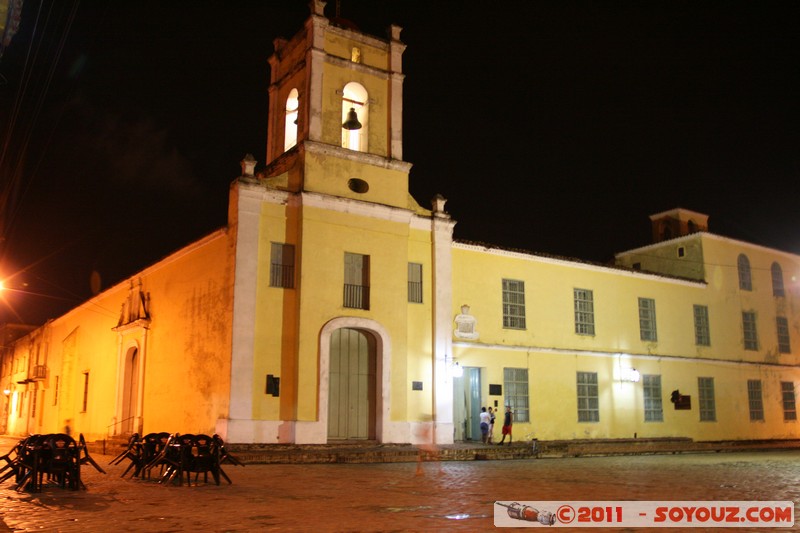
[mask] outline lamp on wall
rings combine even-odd
[[[463,377],[463,367],[459,363],[454,361],[452,356],[445,354],[445,365],[450,369],[450,373],[452,377]]]
[[[640,381],[640,372],[633,368],[623,368],[621,374],[621,380],[635,383]]]

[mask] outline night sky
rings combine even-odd
[[[708,214],[711,232],[799,254],[800,246],[800,2],[685,2],[455,1],[340,0],[340,15],[356,23],[364,32],[384,37],[391,22],[404,27],[404,159],[412,163],[410,192],[424,208],[436,192],[448,199],[447,209],[456,220],[455,238],[600,262],[612,260],[614,253],[649,243],[649,215],[678,206]],[[0,61],[0,109],[4,234],[0,246],[0,276],[20,291],[4,293],[0,322],[39,322],[60,314],[90,297],[90,275],[98,272],[104,289],[226,223],[228,187],[240,173],[239,161],[250,152],[264,165],[267,127],[269,65],[274,37],[292,37],[310,14],[307,0],[260,1],[144,0],[25,2],[22,26]],[[337,2],[330,1],[327,14],[334,17]]]

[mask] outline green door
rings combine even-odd
[[[357,330],[344,328],[336,331],[331,335],[330,358],[328,431],[328,439],[375,439],[375,430],[376,351],[374,339],[370,334]]]

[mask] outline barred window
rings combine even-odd
[[[577,390],[578,422],[599,422],[599,401],[597,373],[593,372],[577,372]]]
[[[701,346],[710,346],[710,331],[709,322],[708,307],[703,305],[693,305],[694,316],[695,344]]]
[[[742,312],[742,316],[744,339],[744,350],[758,350],[758,339],[756,325],[756,316],[754,312]]]
[[[513,420],[516,422],[530,422],[529,405],[529,394],[528,369],[524,368],[504,368],[505,405],[510,406],[513,414]]]
[[[408,263],[408,302],[413,303],[423,303],[422,280],[422,264],[416,263]]]
[[[784,421],[797,421],[796,400],[794,386],[793,382],[781,382],[782,401],[784,416]]]
[[[752,290],[751,270],[749,260],[745,254],[739,254],[737,261],[739,284],[739,289],[750,291]]]
[[[699,405],[700,421],[716,421],[716,417],[714,391],[714,379],[710,377],[698,377],[698,387]]]
[[[347,308],[361,309],[368,310],[370,302],[370,290],[369,283],[370,277],[369,260],[369,256],[360,254],[345,252],[344,263],[345,270],[344,281],[344,294],[343,305]]]
[[[782,269],[780,265],[775,261],[771,266],[771,272],[773,292],[773,296],[777,297],[781,297],[785,296],[784,284],[783,280]]]
[[[776,317],[778,347],[780,353],[791,353],[790,336],[787,317]]]
[[[751,421],[764,421],[764,416],[761,380],[748,380],[747,385],[748,399],[750,418]]]
[[[650,298],[638,298],[639,308],[640,338],[644,341],[657,341],[656,315],[655,300]]]
[[[525,312],[525,305],[524,282],[518,280],[502,279],[502,286],[503,314],[503,327],[510,329],[526,329]]]
[[[270,286],[282,288],[294,288],[295,246],[290,244],[271,242],[271,248],[270,271]]]
[[[88,408],[89,383],[89,371],[83,373],[84,379],[83,399],[81,412],[86,412]]]
[[[659,422],[663,421],[663,411],[661,385],[661,375],[642,375],[644,403],[644,418],[645,422]]]
[[[593,291],[591,290],[574,288],[575,333],[585,335],[595,335],[593,301]]]

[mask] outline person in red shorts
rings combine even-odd
[[[502,428],[502,438],[498,445],[502,445],[507,435],[509,438],[509,445],[511,445],[512,439],[512,412],[510,406],[506,406],[506,411],[504,415],[504,420]]]

